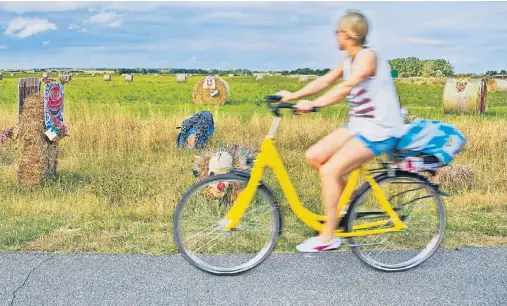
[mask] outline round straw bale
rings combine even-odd
[[[488,92],[507,92],[507,80],[501,79],[488,79],[487,84],[488,88]]]
[[[13,77],[16,75],[13,73],[11,73],[10,76]]]
[[[299,82],[304,82],[308,81],[308,76],[306,75],[300,75],[299,78]]]
[[[234,74],[228,74],[228,77],[233,78],[234,76]]]
[[[126,75],[125,76],[125,81],[128,82],[133,82],[134,78],[132,74],[128,74]]]
[[[441,184],[444,189],[447,190],[453,191],[468,190],[472,188],[474,184],[474,174],[472,169],[470,166],[460,165],[449,165],[438,170],[434,178],[435,182]]]
[[[487,97],[487,84],[485,79],[449,79],[444,86],[443,101],[443,105],[444,113],[458,113],[481,114],[486,111]]]
[[[186,83],[187,79],[187,76],[184,74],[178,74],[177,73],[176,78],[177,83]]]
[[[193,92],[193,99],[196,104],[220,104],[222,105],[226,103],[230,93],[230,89],[228,84],[225,80],[218,78],[214,77],[215,81],[215,89],[218,90],[218,94],[214,96],[211,96],[213,89],[211,88],[203,88],[204,86],[205,79],[200,80],[194,85]]]
[[[263,79],[263,75],[260,74],[256,76],[256,80],[262,80]]]
[[[104,81],[111,81],[111,75],[107,74],[105,74],[104,77]]]
[[[97,75],[94,73],[92,73],[91,76],[94,77]]]

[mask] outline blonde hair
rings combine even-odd
[[[368,33],[368,23],[366,18],[364,15],[357,11],[352,10],[348,10],[345,16],[343,16],[339,22],[338,30],[343,32],[350,36],[352,40],[356,41],[356,44],[362,45],[366,44],[366,37]]]

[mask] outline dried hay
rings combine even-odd
[[[97,75],[94,73],[92,73],[91,76],[94,77]]]
[[[449,79],[444,87],[443,100],[443,105],[444,113],[456,113],[481,114],[486,111],[487,103],[487,84],[485,79]]]
[[[238,145],[229,144],[217,149],[210,148],[205,151],[202,156],[196,156],[196,160],[194,168],[197,178],[197,182],[204,180],[208,177],[209,163],[211,158],[215,153],[224,151],[230,154],[233,158],[233,168],[239,170],[246,170],[250,167],[247,161],[254,158],[256,154],[256,150],[252,147],[241,147]],[[240,183],[233,183],[232,186],[230,184],[225,192],[220,192],[215,186],[209,185],[205,191],[205,195],[210,198],[219,199],[228,204],[232,204],[234,202],[241,190],[241,186]]]
[[[184,74],[178,74],[177,73],[176,78],[177,83],[186,83],[187,79],[187,76]]]
[[[13,77],[16,75],[13,73],[11,73],[10,76]]]
[[[403,83],[407,83],[419,85],[444,86],[448,80],[444,77],[426,77],[428,78],[422,77],[407,77],[405,78],[398,78],[397,77],[396,82]]]
[[[444,190],[460,191],[461,190],[469,190],[473,187],[474,183],[474,174],[472,168],[473,167],[461,165],[449,165],[438,170],[435,177],[435,182],[441,184]]]
[[[42,95],[38,94],[33,94],[25,98],[22,112],[20,118],[17,134],[20,142],[21,153],[18,165],[17,179],[19,184],[24,185],[36,185],[48,182],[52,180],[56,177],[57,163],[60,151],[57,143],[53,143],[47,140],[45,135],[44,110],[44,99]]]
[[[490,78],[487,82],[487,88],[488,92],[507,92],[507,80],[499,79],[494,79]]]
[[[126,74],[125,77],[125,81],[128,82],[133,82],[134,78],[133,75],[129,74]]]
[[[111,75],[107,74],[105,75],[104,76],[104,81],[111,81]]]
[[[61,84],[63,84],[68,83],[72,81],[72,74],[68,72],[61,72],[63,73],[59,73],[59,79]]]
[[[256,78],[256,80],[262,80],[263,79],[263,75],[257,75]]]
[[[404,123],[407,124],[416,120],[419,119],[417,116],[413,115],[408,115],[404,117]]]
[[[308,80],[308,76],[306,75],[300,75],[299,78],[299,82],[307,82]]]
[[[233,78],[234,76],[234,74],[228,74],[228,77]]]
[[[218,94],[214,96],[210,96],[214,89],[208,88],[203,88],[204,86],[205,79],[200,80],[194,85],[193,92],[193,97],[194,103],[199,104],[209,104],[222,105],[226,103],[230,93],[230,89],[228,84],[225,80],[218,78],[214,77],[215,81],[215,87],[217,91],[218,89]]]

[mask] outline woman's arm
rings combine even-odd
[[[318,107],[325,107],[334,104],[343,99],[349,94],[354,87],[366,80],[369,76],[374,76],[376,72],[377,62],[377,57],[373,51],[367,51],[362,57],[360,62],[351,73],[351,75],[349,79],[339,84],[328,92],[315,100],[314,99],[313,106]]]
[[[341,61],[338,66],[324,75],[314,80],[301,89],[293,93],[287,92],[281,92],[283,97],[282,102],[286,102],[292,100],[300,99],[300,98],[316,94],[324,90],[333,84],[342,77],[343,73],[343,66]]]
[[[349,79],[339,84],[325,94],[313,101],[302,100],[296,105],[297,113],[303,113],[311,111],[315,107],[325,107],[336,103],[346,97],[354,87],[367,79],[367,78],[376,74],[377,58],[374,52],[368,50],[363,56],[357,67],[352,72]]]

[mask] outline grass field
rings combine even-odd
[[[252,78],[226,78],[231,88],[230,104],[223,106],[196,106],[192,100],[192,88],[199,78],[194,76],[186,84],[176,84],[174,76],[136,76],[134,83],[125,83],[121,77],[115,75],[112,82],[104,82],[102,77],[79,76],[65,86],[65,122],[71,128],[69,137],[60,142],[64,154],[59,162],[59,179],[49,186],[29,189],[17,187],[15,165],[17,154],[15,142],[10,141],[0,148],[0,250],[60,251],[65,252],[129,252],[159,254],[176,253],[172,232],[172,218],[175,205],[181,196],[194,181],[191,171],[195,151],[178,150],[176,146],[177,124],[197,111],[207,109],[214,114],[216,132],[210,146],[228,143],[258,146],[269,127],[272,117],[263,103],[263,97],[280,90],[295,90],[302,86],[296,79],[266,78],[259,82]],[[442,111],[442,87],[407,84],[397,84],[402,103],[413,115],[454,123],[468,138],[467,150],[457,157],[455,164],[472,166],[475,176],[474,188],[470,190],[444,186],[453,196],[446,199],[448,223],[443,247],[507,245],[507,93],[493,93],[488,95],[488,112],[481,116],[466,116],[444,115]],[[345,122],[347,109],[346,105],[336,105],[319,113],[302,116],[285,115],[277,137],[277,145],[301,198],[307,207],[315,211],[321,211],[320,190],[317,173],[309,168],[304,161],[304,151],[320,138]],[[0,128],[14,126],[17,120],[17,77],[5,77],[0,83]],[[294,246],[313,233],[291,214],[283,200],[284,232],[277,246],[277,252],[294,251]],[[281,192],[269,177],[277,196],[281,199]]]

